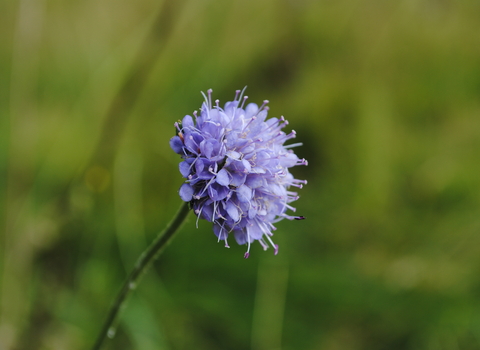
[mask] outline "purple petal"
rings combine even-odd
[[[195,164],[195,171],[198,175],[199,174],[203,171],[204,167],[204,163],[203,163],[202,159],[197,159],[196,163]]]
[[[230,159],[238,160],[240,158],[241,154],[235,151],[231,150],[227,152],[227,157],[232,158]]]
[[[200,144],[203,140],[203,136],[198,133],[194,132],[191,132],[187,133],[187,131],[184,135],[184,143],[186,148],[191,152],[197,155],[200,150],[199,147]]]
[[[257,122],[263,122],[266,118],[268,113],[267,110],[263,109],[265,110],[263,110],[257,114]]]
[[[249,175],[246,180],[245,183],[247,185],[251,188],[256,188],[260,187],[264,185],[264,179],[262,176],[258,175]]]
[[[242,245],[247,243],[247,234],[240,230],[235,230],[234,232],[234,236],[236,240],[239,245]]]
[[[250,118],[255,115],[258,111],[258,105],[255,103],[250,103],[246,106],[245,110],[246,114],[246,118]]]
[[[229,174],[225,169],[221,169],[217,174],[216,178],[216,182],[221,185],[224,186],[228,186],[230,183],[230,178]]]
[[[247,172],[251,172],[251,166],[249,162],[245,159],[244,160],[243,158],[242,163],[244,167]]]
[[[170,146],[174,152],[175,152],[178,154],[182,154],[183,152],[184,143],[182,141],[179,136],[175,136],[170,139]]]
[[[187,128],[194,127],[194,124],[193,119],[190,115],[186,115],[183,119],[182,122],[182,126],[183,128]]]
[[[234,172],[230,175],[232,175],[232,179],[230,183],[230,185],[237,187],[239,187],[244,184],[245,180],[247,175],[244,173]]]
[[[250,226],[246,229],[248,229],[248,234],[249,234],[251,239],[258,240],[262,238],[264,234],[264,233],[260,227],[258,225],[254,224],[253,226]]]
[[[179,167],[180,173],[181,173],[183,177],[187,178],[190,173],[190,164],[186,161],[182,161],[184,162],[179,163]]]
[[[252,197],[252,193],[253,195],[252,189],[245,185],[241,185],[237,190],[237,196],[239,201],[242,202],[249,202]]]
[[[230,191],[226,187],[213,184],[209,186],[207,191],[209,196],[211,200],[215,201],[219,201],[225,199]]]
[[[237,222],[239,219],[239,211],[237,207],[230,201],[226,203],[226,208],[225,208],[228,214],[234,222]]]
[[[204,205],[201,213],[204,218],[208,221],[214,221],[212,220],[213,214],[213,205],[211,204],[207,205]]]
[[[206,140],[205,140],[200,144],[200,148],[202,155],[203,155],[207,158],[211,158],[212,153],[213,151],[213,147],[211,143]]]
[[[223,227],[217,224],[214,224],[213,227],[214,234],[221,240],[225,240],[228,236],[228,234],[227,230]]]
[[[183,183],[179,190],[179,194],[182,200],[186,202],[192,201],[194,190],[188,183]]]

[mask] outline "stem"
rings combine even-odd
[[[168,225],[155,239],[145,251],[141,255],[138,259],[133,269],[123,285],[112,305],[101,331],[92,349],[93,350],[99,350],[107,337],[113,338],[115,331],[114,327],[120,315],[120,311],[124,308],[128,297],[135,288],[143,275],[157,257],[170,241],[174,235],[182,225],[190,211],[188,202],[184,202],[173,219]]]

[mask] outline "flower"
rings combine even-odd
[[[299,165],[307,165],[307,161],[297,157],[291,148],[301,145],[300,143],[284,146],[285,141],[295,138],[295,130],[288,134],[281,131],[288,123],[283,117],[266,119],[268,111],[266,99],[260,107],[254,103],[245,104],[248,97],[243,97],[244,90],[237,90],[234,101],[228,102],[221,108],[217,99],[212,106],[211,94],[213,90],[208,90],[208,96],[202,93],[205,99],[201,107],[200,116],[193,112],[194,118],[187,114],[181,122],[174,123],[179,134],[170,139],[170,147],[184,159],[179,165],[180,174],[187,180],[180,186],[179,195],[183,201],[189,202],[197,218],[203,218],[213,223],[213,230],[219,241],[223,240],[228,248],[227,238],[232,233],[239,245],[248,244],[244,258],[248,258],[252,241],[259,241],[265,250],[271,245],[277,255],[279,247],[271,239],[276,228],[273,224],[283,219],[304,219],[304,217],[288,215],[286,210],[296,210],[289,204],[299,198],[296,192],[289,191],[290,186],[301,188],[308,181],[295,179],[287,169]]]

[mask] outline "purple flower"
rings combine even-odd
[[[217,99],[212,106],[211,94],[212,90],[209,90],[199,116],[195,111],[193,119],[190,115],[185,116],[181,122],[175,123],[178,133],[170,141],[171,148],[182,157],[183,161],[179,164],[179,171],[186,180],[180,188],[179,193],[182,200],[190,203],[197,217],[213,222],[213,230],[219,241],[223,240],[228,248],[227,238],[232,233],[238,244],[248,244],[245,258],[249,257],[250,245],[256,239],[266,251],[270,243],[276,255],[279,247],[271,239],[276,228],[273,224],[285,218],[301,220],[302,216],[287,215],[286,210],[296,211],[289,203],[298,199],[297,193],[288,190],[291,186],[301,188],[308,181],[295,179],[287,169],[299,165],[307,165],[306,159],[299,159],[291,149],[299,144],[283,145],[286,141],[295,138],[295,130],[288,134],[281,131],[288,123],[283,117],[266,119],[268,110],[266,101],[259,107],[254,103],[249,103],[244,107],[247,97],[242,97],[244,91],[237,90],[234,101],[228,102],[221,108]]]

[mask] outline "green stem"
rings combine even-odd
[[[173,219],[168,225],[163,232],[160,233],[145,251],[141,254],[129,276],[125,281],[110,309],[107,317],[100,333],[92,349],[93,350],[99,350],[107,337],[113,338],[115,331],[115,326],[121,311],[125,306],[127,298],[136,287],[142,276],[166,246],[184,222],[190,211],[189,204],[184,202]]]

